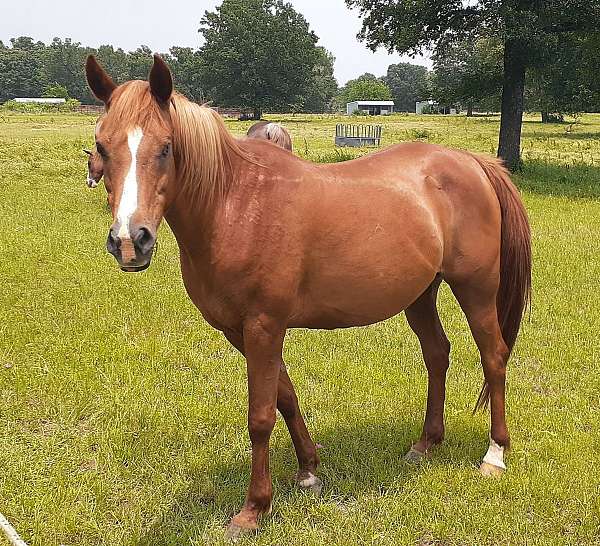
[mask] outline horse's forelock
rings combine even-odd
[[[132,80],[118,87],[113,94],[106,114],[100,118],[99,123],[103,126],[117,126],[122,129],[127,130],[133,127],[140,127],[145,130],[150,128],[155,123],[163,127],[167,124],[167,115],[154,98],[150,90],[148,82],[139,80]],[[101,129],[97,125],[97,130]]]

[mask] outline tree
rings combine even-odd
[[[97,59],[110,75],[114,82],[119,84],[128,80],[130,76],[130,64],[128,58],[128,54],[121,48],[116,49],[111,45],[100,45],[95,54]]]
[[[146,80],[153,62],[153,52],[147,45],[142,45],[135,50],[127,55],[128,75],[127,79],[132,80]]]
[[[260,118],[264,109],[278,110],[301,102],[309,88],[318,54],[315,46],[317,38],[302,15],[296,12],[289,3],[279,0],[226,0],[213,12],[206,12],[199,30],[205,40],[201,53],[204,67],[203,77],[212,98],[219,103],[227,106],[252,107],[255,118]]]
[[[28,37],[11,38],[11,47],[0,48],[0,103],[18,97],[40,97],[47,83],[42,70],[43,62],[42,55],[44,44],[40,42],[34,43],[32,39]]]
[[[68,97],[87,98],[89,94],[85,79],[82,75],[82,67],[87,56],[92,50],[88,48],[82,47],[80,43],[74,42],[69,38],[65,38],[64,41],[59,38],[54,38],[50,45],[43,48],[42,52],[44,80],[50,84],[62,85],[67,91]]]
[[[477,106],[487,110],[499,108],[502,85],[502,44],[495,38],[480,38],[475,40],[464,40],[451,42],[444,46],[439,46],[433,56],[433,75],[431,85],[431,96],[442,104],[459,104],[467,108],[467,116],[472,115],[473,107]]]
[[[346,0],[347,6],[359,8],[364,19],[360,36],[373,50],[382,45],[400,53],[419,54],[424,49],[436,49],[438,45],[458,40],[494,35],[503,42],[503,84],[498,155],[504,159],[509,167],[513,169],[520,167],[520,143],[526,70],[537,51],[543,50],[550,36],[595,32],[600,16],[600,0],[474,0],[466,3],[461,0],[441,0],[437,2],[417,2],[381,0]]]
[[[332,54],[323,47],[319,46],[316,49],[317,53],[317,57],[310,84],[303,102],[303,111],[308,112],[319,113],[331,111],[333,106],[333,101],[338,91],[338,85],[334,75],[334,65],[335,59]]]
[[[356,79],[348,81],[346,85],[341,89],[338,98],[339,107],[344,107],[348,102],[352,102],[360,100],[390,100],[392,96],[391,90],[385,82],[377,78],[372,74],[366,73]]]
[[[177,90],[185,95],[191,100],[198,102],[205,102],[206,98],[202,76],[202,58],[199,51],[189,47],[171,47],[168,55],[162,56],[168,63],[173,75],[174,80]]]
[[[61,39],[55,37],[47,47],[43,42],[35,42],[31,37],[18,37],[10,40],[10,47],[5,46],[0,40],[0,102],[19,96],[46,96],[73,97],[84,103],[94,103],[95,99],[90,92],[82,73],[82,68],[88,55],[93,53],[107,70],[116,83],[122,83],[131,79],[146,79],[149,68],[152,62],[152,51],[146,46],[141,46],[134,51],[127,53],[121,49],[115,49],[109,45],[103,45],[96,49],[85,47],[69,38]],[[180,91],[193,100],[202,101],[205,95],[201,81],[202,61],[198,50],[182,47],[172,47],[169,54],[163,55],[170,65]]]
[[[581,102],[583,106],[582,111],[591,112],[600,112],[600,70],[598,70],[598,60],[600,57],[600,32],[598,32],[581,39],[581,49],[579,49],[580,67],[578,74],[580,89]]]
[[[526,110],[540,110],[543,122],[562,120],[564,114],[573,114],[584,111],[594,111],[600,107],[600,79],[597,68],[597,60],[600,55],[600,40],[578,36],[569,36],[560,40],[556,39],[552,40],[539,63],[530,70],[527,77],[527,87],[525,97]]]
[[[408,63],[390,64],[384,81],[390,88],[395,104],[396,111],[415,112],[415,103],[420,100],[424,100],[430,98],[429,85],[429,78],[428,71],[426,67]]]
[[[31,37],[22,36],[20,37],[10,39],[11,45],[13,49],[24,51],[34,52],[43,50],[45,48],[45,44],[40,41],[34,42]]]
[[[53,83],[55,84],[47,85],[43,93],[43,97],[60,98],[69,99],[69,93],[66,87],[57,83]]]

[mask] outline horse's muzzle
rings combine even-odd
[[[142,271],[149,267],[156,242],[156,236],[151,229],[146,226],[138,226],[131,228],[130,237],[122,238],[118,236],[118,230],[114,225],[109,231],[106,245],[108,252],[114,256],[119,264],[122,270],[128,272],[135,272]]]

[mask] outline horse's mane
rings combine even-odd
[[[265,128],[268,139],[278,144],[282,147],[287,149],[291,149],[292,145],[291,139],[289,135],[282,125],[278,123],[268,123]]]
[[[152,95],[147,82],[135,80],[121,86],[114,92],[109,109],[111,122],[127,127],[139,126],[143,129],[155,122],[168,129],[170,116],[173,133],[173,150],[179,181],[192,200],[208,204],[224,194],[228,178],[231,173],[232,157],[235,156],[255,162],[240,146],[236,139],[230,134],[220,116],[212,109],[192,102],[182,95],[176,92],[172,95],[168,114],[159,105]]]
[[[266,139],[276,144],[285,149],[292,151],[292,141],[290,136],[286,129],[279,123],[264,121],[260,121],[251,126],[246,135],[251,138],[262,139]]]
[[[240,146],[236,139],[229,132],[219,114],[210,108],[191,102],[181,94],[175,93],[172,98],[170,110],[174,134],[174,150],[179,178],[192,198],[196,198],[208,203],[224,194],[227,181],[230,176],[233,156],[255,162]]]

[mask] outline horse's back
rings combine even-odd
[[[394,314],[408,307],[429,285],[438,274],[445,275],[475,269],[485,262],[492,268],[499,255],[500,231],[500,215],[498,201],[488,179],[471,154],[432,145],[416,143],[402,145],[350,162],[320,168],[328,183],[322,185],[313,209],[315,224],[306,253],[312,258],[307,269],[309,300],[319,307],[329,306],[347,316],[349,323],[368,323]]]

